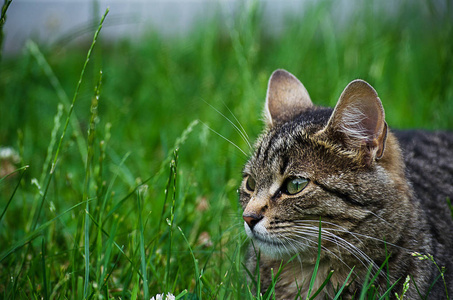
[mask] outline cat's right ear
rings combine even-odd
[[[280,123],[288,121],[313,106],[312,102],[307,91],[303,85],[295,76],[283,69],[279,69],[274,71],[269,80],[266,98],[265,111],[265,120],[268,127],[271,127],[277,123]]]
[[[339,100],[326,127],[327,131],[343,143],[346,147],[355,149],[365,154],[364,158],[367,165],[371,164],[374,159],[378,159],[382,157],[384,152],[387,135],[387,125],[385,121],[385,113],[381,101],[373,87],[363,80],[353,80],[345,89],[341,95]]]

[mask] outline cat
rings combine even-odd
[[[321,246],[319,266],[310,295],[316,292],[333,269],[333,275],[315,299],[332,299],[343,285],[342,299],[358,298],[368,273],[369,280],[377,274],[374,284],[378,293],[383,294],[395,283],[388,295],[392,298],[402,294],[404,282],[411,275],[405,299],[446,299],[445,281],[449,295],[453,295],[453,222],[447,199],[453,199],[453,134],[447,132],[407,131],[393,131],[388,128],[382,103],[373,87],[363,80],[353,80],[343,91],[334,109],[314,106],[306,89],[296,77],[287,71],[279,69],[272,74],[269,80],[265,106],[265,129],[254,145],[254,152],[243,168],[243,178],[239,191],[240,203],[242,207],[245,231],[251,240],[246,265],[251,281],[261,280],[255,292],[263,293],[272,286],[273,278],[283,266],[275,287],[275,299],[306,299],[317,259],[319,233],[321,229]],[[430,291],[430,287],[440,273],[428,255],[432,256],[439,267],[445,267],[445,279],[439,278]]]

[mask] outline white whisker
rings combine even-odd
[[[227,117],[221,112],[209,103],[203,99],[201,99],[215,111],[228,121],[235,129],[240,135],[242,139],[246,142],[250,150],[252,147],[248,139],[248,136],[243,128],[240,123],[231,111],[226,105],[227,104],[223,103],[227,108],[234,118],[238,123],[241,128],[240,130],[236,124],[235,124]]]
[[[327,228],[330,230],[334,231],[343,232],[351,235],[358,241],[363,243],[363,242],[359,237],[377,241],[402,250],[406,251],[410,253],[414,252],[415,250],[408,249],[378,238],[371,236],[354,232],[352,232],[341,226],[334,223],[329,222],[325,221],[320,221],[323,223],[321,224],[326,224],[338,227],[341,229]],[[299,221],[295,221],[295,223],[306,223],[310,222],[312,223],[314,222],[319,223],[319,220],[297,220]]]
[[[250,139],[246,131],[243,127],[239,120],[238,120],[234,114],[222,99],[222,102],[226,108],[230,113],[238,124],[241,129],[241,130],[244,135],[243,137],[246,143],[248,144],[249,148],[252,148],[252,146],[249,141]]]
[[[198,121],[210,130],[228,142],[232,145],[234,146],[240,151],[244,154],[244,156],[248,157],[248,155],[238,146],[230,140],[216,131],[200,120]]]
[[[371,265],[374,271],[376,271],[379,269],[374,261],[366,254],[361,250],[349,242],[338,236],[324,229],[321,229],[322,233],[321,238],[325,240],[333,243],[338,246],[343,248],[356,258],[363,266],[367,268]],[[299,234],[304,234],[315,238],[318,237],[319,229],[318,227],[304,227],[303,230],[297,229],[295,232]],[[335,255],[339,260],[343,262],[339,257]]]

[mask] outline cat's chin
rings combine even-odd
[[[304,249],[300,249],[295,247],[291,244],[283,241],[277,237],[273,237],[269,234],[265,228],[258,225],[252,231],[246,223],[245,225],[245,231],[249,238],[253,241],[254,245],[258,247],[261,252],[262,253],[271,258],[278,259],[285,258],[289,258],[299,253],[303,252]]]

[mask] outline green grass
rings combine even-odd
[[[403,1],[402,8],[393,15],[374,9],[371,1],[356,1],[357,12],[350,13],[349,19],[338,25],[335,15],[335,1],[322,1],[287,16],[280,35],[268,35],[261,4],[246,5],[234,19],[215,18],[199,25],[186,35],[166,37],[151,31],[136,44],[126,40],[111,44],[102,40],[102,29],[90,54],[90,41],[83,45],[72,42],[45,47],[30,41],[16,57],[2,57],[0,69],[0,145],[15,148],[20,160],[2,161],[0,172],[8,164],[19,170],[0,179],[0,298],[50,299],[96,297],[146,298],[169,292],[187,299],[251,299],[242,261],[246,240],[243,232],[237,193],[246,156],[225,139],[229,140],[248,154],[250,150],[245,140],[221,114],[236,122],[237,118],[252,142],[262,128],[261,115],[268,78],[274,69],[285,68],[301,79],[316,104],[333,106],[347,83],[356,78],[364,78],[376,88],[383,102],[389,127],[397,128],[453,129],[453,45],[452,6],[445,0],[446,9],[440,9],[432,3],[422,4]]]

